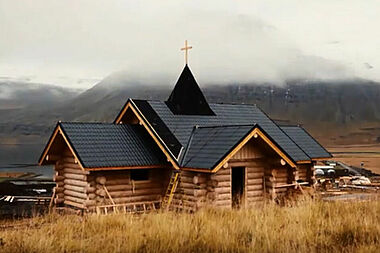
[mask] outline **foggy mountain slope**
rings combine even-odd
[[[201,86],[209,102],[226,103],[243,103],[256,104],[274,119],[284,124],[301,124],[313,134],[321,143],[371,143],[380,141],[380,84],[373,82],[359,79],[357,80],[328,82],[300,80],[290,81],[283,86],[267,84],[233,84],[220,86],[216,85]],[[169,96],[172,86],[140,84],[135,82],[113,79],[105,79],[90,89],[77,95],[71,91],[61,90],[43,86],[42,90],[31,91],[29,103],[22,92],[12,98],[14,108],[1,107],[0,114],[0,165],[6,163],[14,163],[14,157],[25,162],[35,163],[50,135],[53,128],[58,120],[67,121],[87,121],[112,122],[128,98],[155,99],[165,100]],[[11,101],[1,97],[0,102]]]

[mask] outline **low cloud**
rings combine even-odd
[[[184,64],[183,53],[179,50],[186,38],[193,47],[189,56],[190,66],[200,83],[276,82],[280,84],[289,79],[345,79],[354,77],[352,66],[346,62],[332,60],[325,56],[313,55],[298,46],[294,39],[267,19],[248,10],[241,11],[241,7],[231,1],[167,1],[163,3],[155,1],[82,1],[63,2],[59,1],[26,1],[22,4],[18,2],[0,0],[0,30],[5,31],[6,36],[0,41],[0,75],[27,75],[44,76],[66,76],[82,78],[98,79],[116,71],[121,71],[131,79],[149,83],[162,83],[175,81]],[[73,82],[71,86],[81,86],[79,82]],[[325,37],[324,44],[328,41],[335,41]],[[297,36],[308,36],[306,33]]]

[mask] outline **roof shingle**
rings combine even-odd
[[[87,168],[102,167],[116,167],[139,166],[144,166],[165,164],[165,160],[162,153],[143,127],[139,125],[112,124],[102,123],[66,123],[60,123],[61,128],[79,157],[83,166]]]

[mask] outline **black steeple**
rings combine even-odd
[[[174,114],[181,115],[215,115],[211,109],[204,96],[196,81],[187,64],[186,64],[173,90],[166,103],[170,109]]]

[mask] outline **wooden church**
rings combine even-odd
[[[268,199],[275,200],[285,196],[295,188],[313,184],[313,164],[319,159],[331,158],[331,154],[327,151],[300,126],[279,126],[255,105],[223,104],[208,103],[189,68],[186,64],[172,92],[166,101],[128,99],[113,123],[58,122],[39,160],[40,165],[54,164],[56,185],[52,201],[56,207],[68,207],[91,212],[129,211],[136,212],[163,208],[190,211],[194,211],[207,206],[230,208],[237,207],[248,207]]]

